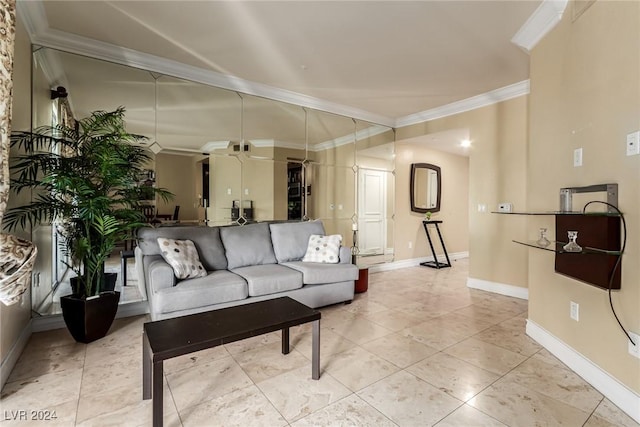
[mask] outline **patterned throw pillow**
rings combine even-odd
[[[173,268],[175,276],[180,279],[203,277],[207,276],[207,272],[204,268],[199,259],[198,253],[194,243],[190,240],[177,240],[165,238],[156,238],[160,247],[162,256],[169,265]]]
[[[331,235],[327,236],[317,235],[311,235],[309,241],[306,253],[302,260],[304,262],[333,263],[339,263],[339,253],[342,239],[342,235]]]

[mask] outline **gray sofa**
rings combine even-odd
[[[341,247],[339,264],[330,264],[302,262],[311,234],[325,235],[324,228],[320,221],[307,222],[260,223],[241,226],[219,227],[180,226],[174,227],[143,228],[138,231],[139,242],[135,252],[137,274],[140,291],[148,300],[152,319],[157,320],[232,306],[287,295],[313,308],[352,300],[354,295],[354,283],[358,276],[358,268],[351,263],[350,248]],[[157,237],[194,241],[200,260],[207,271],[207,277],[180,280],[176,279],[172,267],[162,258]]]

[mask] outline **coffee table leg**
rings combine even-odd
[[[143,372],[143,400],[147,400],[152,398],[151,389],[151,351],[149,342],[146,334],[143,330],[143,362],[142,366]]]
[[[312,321],[312,379],[317,380],[320,378],[320,320]]]
[[[286,328],[282,329],[282,353],[287,355],[290,351],[290,342],[289,338],[290,338],[289,332],[289,328]]]
[[[152,385],[153,389],[152,408],[152,423],[153,427],[162,427],[163,423],[163,361],[153,361],[153,376]]]

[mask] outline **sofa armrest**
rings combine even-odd
[[[137,278],[138,289],[144,301],[148,299],[147,295],[146,286],[146,279],[144,270],[143,263],[144,256],[139,246],[134,249],[135,265],[135,269]]]
[[[340,248],[339,257],[340,261],[338,261],[342,264],[351,264],[352,262],[351,250],[350,248],[345,246],[341,246]]]
[[[174,287],[177,281],[172,267],[163,260],[155,260],[149,264],[147,274],[147,292],[153,294],[162,289]]]

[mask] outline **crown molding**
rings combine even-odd
[[[529,93],[529,81],[524,81],[470,98],[432,109],[397,118],[393,118],[271,86],[242,79],[126,48],[49,28],[42,0],[17,0],[18,15],[25,25],[32,43],[38,45],[162,74],[212,86],[345,116],[394,128],[406,126],[463,112],[489,105]],[[544,0],[511,41],[529,50],[554,26],[559,22],[569,0]],[[318,151],[349,143],[338,139],[316,145]]]
[[[49,27],[44,8],[44,3],[41,1],[36,1],[18,0],[16,3],[16,10],[18,18],[22,21],[33,44],[37,44],[34,40],[39,33]]]
[[[44,52],[44,50],[41,55],[34,59],[34,63],[39,66],[47,82],[52,89],[58,86],[64,86],[66,84],[66,77],[60,65],[59,61],[56,60],[52,54],[53,51]]]
[[[345,145],[369,138],[385,132],[389,131],[390,127],[375,125],[356,131],[354,134],[348,134],[329,141],[322,142],[309,147],[309,151],[317,152]]]
[[[291,91],[193,66],[131,49],[49,28],[42,1],[24,1],[20,1],[20,16],[24,21],[32,43],[51,48],[163,74],[221,88],[323,111],[393,127],[395,119],[356,108],[328,101]]]
[[[231,141],[229,140],[225,140],[227,141],[212,141],[208,142],[201,147],[199,151],[199,152],[204,153],[210,153],[215,150],[222,149],[226,149],[229,145]]]
[[[156,155],[160,154],[167,155],[175,155],[188,157],[201,156],[205,156],[205,154],[199,151],[190,149],[178,148],[174,148],[168,147],[170,148],[162,148],[159,153],[155,153]]]
[[[396,120],[396,128],[412,125],[453,115],[490,105],[528,94],[530,90],[530,80],[526,80],[507,86],[479,95],[432,109],[402,117]]]
[[[531,51],[539,41],[561,21],[564,12],[569,0],[544,0],[518,31],[510,41],[528,51]]]

